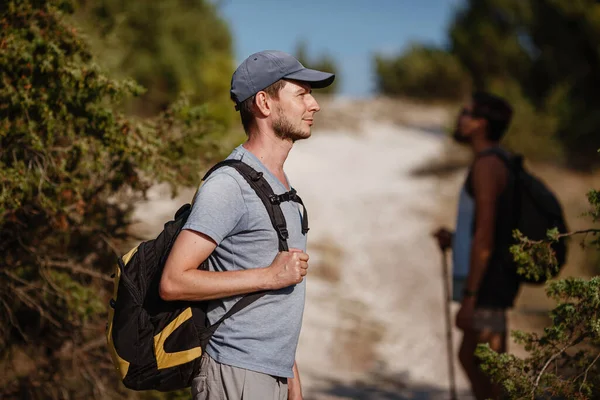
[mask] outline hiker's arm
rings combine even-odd
[[[198,266],[202,264],[216,248],[217,244],[209,237],[201,233],[188,230],[182,230],[175,242],[164,268],[160,284],[160,295],[165,300],[182,300],[199,301],[220,298],[268,289],[268,279],[265,267],[252,270],[217,272],[198,270]]]
[[[207,259],[217,246],[216,242],[206,235],[190,230],[182,230],[175,242],[165,265],[162,275],[159,289],[161,298],[168,301],[178,300],[195,301],[200,301],[221,298],[264,290],[275,290],[301,282],[306,273],[308,266],[308,255],[300,251],[284,252],[279,253],[271,265],[266,267],[239,271],[228,271],[220,272],[197,270],[198,266]]]
[[[308,255],[298,252],[286,252],[278,254],[270,265],[259,265],[250,270],[217,272],[197,269],[225,238],[248,229],[247,224],[248,211],[239,185],[233,177],[225,173],[216,173],[210,176],[199,189],[191,211],[183,229],[177,237],[164,268],[159,288],[161,297],[166,300],[179,300],[198,301],[221,298],[264,290],[273,290],[299,283],[306,272]]]
[[[507,177],[507,171],[503,162],[496,157],[488,156],[477,160],[473,168],[472,184],[475,196],[476,220],[476,227],[472,243],[471,252],[469,274],[466,287],[468,291],[474,292],[478,291],[494,247],[495,235],[497,200],[506,185]]]
[[[288,378],[288,400],[303,400],[302,394],[301,383],[297,364],[295,361],[293,369],[294,378]]]

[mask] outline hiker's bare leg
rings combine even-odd
[[[479,332],[479,343],[488,343],[491,349],[498,353],[505,353],[507,348],[506,343],[507,338],[505,333],[483,332]],[[481,372],[479,368],[477,368],[485,379],[488,387],[487,390],[487,397],[494,399],[500,399],[502,391],[501,385],[492,383],[486,375]],[[476,359],[476,364],[478,361]]]
[[[477,400],[481,400],[486,399],[485,392],[486,387],[482,385],[481,374],[478,370],[474,354],[479,338],[479,333],[473,330],[464,331],[463,338],[459,351],[459,361],[470,382],[472,391]]]
[[[502,333],[482,332],[478,332],[474,330],[469,330],[464,332],[463,340],[460,347],[459,354],[459,360],[470,381],[473,393],[477,400],[494,399],[499,399],[501,392],[499,385],[493,385],[488,377],[479,369],[479,363],[474,354],[478,344],[483,343],[488,343],[493,350],[497,352],[505,352],[506,348],[506,335]]]

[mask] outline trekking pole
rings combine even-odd
[[[445,310],[446,335],[447,353],[450,389],[450,400],[457,400],[456,383],[454,365],[454,353],[452,331],[451,311],[450,306],[452,300],[449,274],[449,269],[447,259],[447,253],[445,249],[442,250],[442,265],[443,285],[445,301],[444,312]]]

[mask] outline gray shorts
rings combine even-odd
[[[477,308],[476,307],[473,318],[473,326],[474,330],[483,333],[506,333],[507,329],[507,314],[505,309],[499,309]]]
[[[205,352],[201,359],[200,373],[192,382],[192,400],[286,400],[288,396],[287,378],[281,378],[228,365],[218,363]]]

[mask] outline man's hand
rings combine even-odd
[[[433,233],[433,236],[438,240],[438,244],[441,249],[445,250],[451,247],[452,245],[453,236],[453,232],[449,231],[447,228],[443,227],[437,230],[437,231]]]
[[[275,258],[271,265],[266,269],[268,274],[267,283],[268,288],[272,290],[276,290],[300,283],[307,274],[309,255],[300,250],[291,248],[289,252],[280,252]]]
[[[457,314],[456,319],[456,327],[464,331],[470,330],[473,326],[473,320],[476,302],[476,298],[473,296],[465,296],[462,301],[461,306]]]
[[[288,400],[303,400],[303,397],[302,392],[300,386],[298,382],[294,380],[288,379]]]
[[[301,385],[298,368],[295,361],[293,368],[294,378],[288,379],[288,400],[303,400]]]

